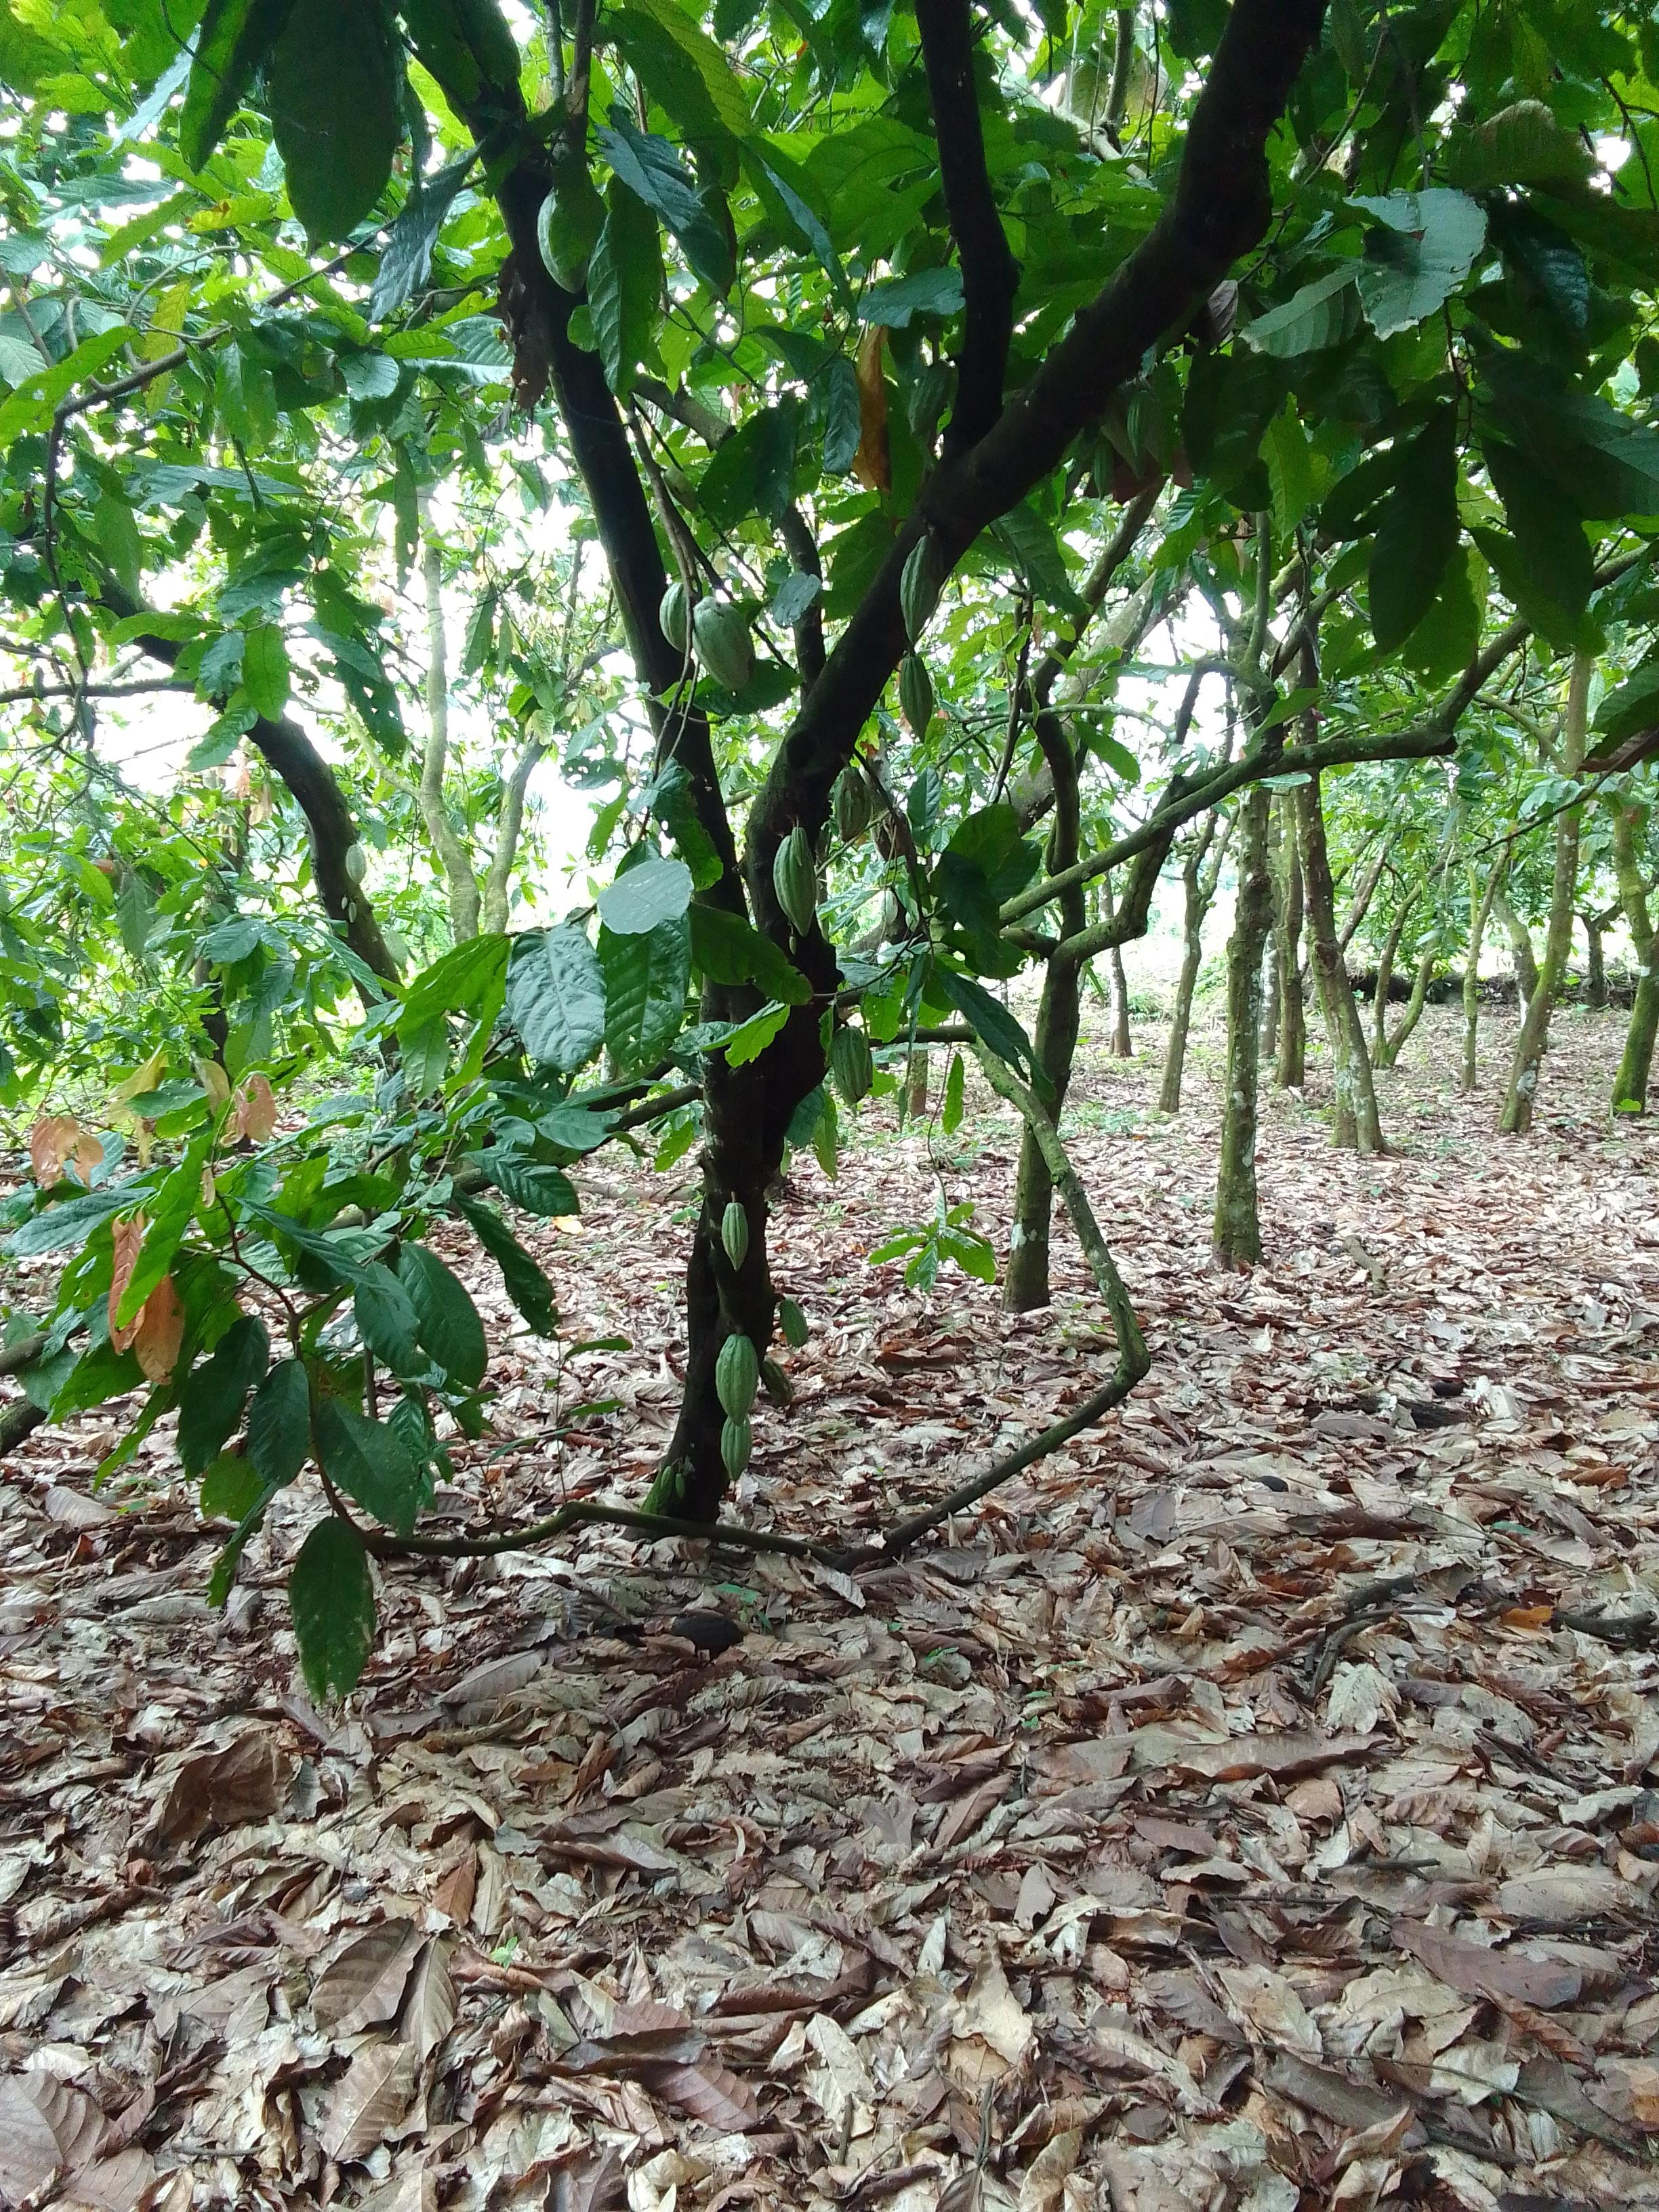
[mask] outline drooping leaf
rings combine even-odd
[[[615,935],[644,934],[662,921],[676,920],[685,914],[690,903],[693,886],[690,871],[678,859],[647,860],[618,875],[611,884],[600,893],[598,903],[603,925]]]
[[[303,1364],[291,1357],[273,1365],[254,1391],[248,1414],[246,1457],[268,1486],[279,1486],[292,1481],[312,1453],[310,1383]]]
[[[371,321],[383,322],[396,313],[425,283],[431,266],[432,252],[445,217],[473,167],[471,155],[453,161],[428,178],[418,179],[387,234],[368,307]]]
[[[383,15],[376,0],[292,0],[286,22],[270,50],[267,94],[275,140],[285,163],[289,198],[311,238],[322,242],[343,239],[368,216],[389,179],[392,161],[404,136],[398,79]]]
[[[599,126],[595,134],[602,154],[620,181],[657,215],[680,244],[693,270],[722,297],[729,289],[736,270],[730,241],[707,207],[669,141],[635,128],[619,107],[612,107],[612,127]]]
[[[376,1619],[373,1585],[366,1550],[356,1531],[337,1516],[330,1516],[309,1531],[289,1577],[289,1598],[302,1672],[313,1696],[324,1704],[342,1698],[357,1685],[372,1647]]]
[[[465,1288],[445,1263],[424,1244],[410,1240],[399,1249],[397,1273],[417,1313],[419,1341],[450,1376],[465,1388],[475,1388],[482,1380],[488,1364],[488,1350],[482,1322]]]
[[[1380,337],[1408,328],[1437,311],[1465,279],[1486,241],[1486,216],[1479,204],[1462,192],[1436,188],[1355,200],[1376,219],[1366,238],[1366,257],[1358,273],[1359,291],[1366,318]]]
[[[196,39],[195,52],[179,124],[179,145],[190,168],[200,171],[212,154],[230,117],[245,99],[256,70],[282,30],[294,0],[208,0]]]
[[[315,1432],[319,1462],[335,1487],[360,1504],[381,1522],[405,1535],[411,1531],[425,1492],[422,1472],[392,1429],[334,1398],[323,1398],[315,1409]]]
[[[494,1146],[470,1157],[478,1168],[510,1201],[527,1212],[546,1218],[574,1216],[580,1211],[577,1194],[568,1176],[558,1166],[530,1159],[501,1146]]]
[[[1447,404],[1413,441],[1382,512],[1369,568],[1370,621],[1378,648],[1391,652],[1409,635],[1433,602],[1459,533],[1455,410]]]
[[[493,1209],[476,1201],[459,1198],[454,1204],[499,1268],[509,1297],[534,1334],[546,1338],[557,1334],[558,1317],[556,1297],[549,1279]]]
[[[1358,272],[1356,264],[1336,268],[1301,288],[1291,299],[1258,316],[1243,328],[1244,342],[1260,353],[1291,359],[1337,343],[1351,332],[1358,302],[1354,283]]]
[[[607,381],[619,396],[631,390],[638,368],[651,349],[652,335],[662,294],[664,276],[656,216],[621,179],[614,176],[605,197],[606,217],[588,262],[587,292],[593,327]]]
[[[775,944],[741,917],[711,907],[697,906],[690,913],[692,964],[709,981],[721,984],[754,983],[770,999],[789,1005],[805,1004],[811,995],[810,983]]]
[[[244,1316],[234,1322],[220,1340],[210,1359],[193,1370],[180,1403],[177,1443],[180,1463],[188,1475],[200,1473],[221,1449],[240,1419],[249,1392],[264,1378],[269,1361],[270,1342],[264,1323],[256,1316]]]

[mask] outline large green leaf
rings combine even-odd
[[[592,1057],[605,1040],[606,983],[600,963],[586,935],[574,927],[565,926],[523,934],[514,943],[507,980],[507,1010],[531,1060],[571,1075]]]
[[[1247,343],[1256,351],[1282,358],[1291,358],[1335,344],[1351,334],[1356,317],[1358,295],[1354,288],[1358,267],[1352,263],[1330,271],[1301,288],[1291,299],[1256,317],[1241,332]]]
[[[315,1413],[315,1431],[319,1461],[331,1482],[387,1525],[405,1535],[411,1531],[427,1489],[422,1472],[392,1430],[337,1399],[321,1399]]]
[[[568,1176],[557,1165],[531,1160],[499,1145],[470,1156],[472,1162],[511,1202],[528,1212],[544,1217],[569,1217],[580,1212],[578,1196]]]
[[[1547,182],[1578,182],[1589,178],[1595,163],[1577,132],[1562,125],[1542,101],[1528,99],[1513,103],[1483,122],[1454,131],[1447,146],[1442,167],[1447,183],[1466,191]]]
[[[223,1334],[210,1358],[193,1370],[181,1395],[177,1442],[180,1463],[188,1475],[198,1474],[220,1451],[239,1421],[249,1392],[264,1377],[270,1346],[265,1324],[256,1316],[243,1316]]]
[[[606,1011],[605,1041],[620,1068],[631,1073],[648,1068],[659,1060],[678,1033],[684,1018],[690,968],[690,928],[684,917],[659,923],[645,934],[619,935],[601,927],[598,956],[605,979]]]
[[[507,981],[509,940],[501,933],[488,933],[455,946],[417,975],[409,986],[398,1018],[398,1033],[409,1064],[405,1071],[419,1096],[440,1081],[447,1057],[447,1017],[453,1012],[472,1019],[482,1039],[487,1036],[504,1001]]]
[[[586,281],[589,306],[601,361],[612,391],[624,396],[631,388],[639,367],[651,351],[653,331],[662,297],[664,273],[656,216],[649,207],[618,178],[613,177],[606,196],[605,220],[589,259]]]
[[[1490,396],[1492,418],[1503,437],[1544,471],[1579,514],[1596,520],[1659,514],[1659,432],[1637,423],[1598,394],[1586,390],[1548,362],[1526,354],[1488,353],[1480,362],[1482,379]]]
[[[398,1376],[416,1379],[428,1371],[429,1362],[420,1344],[420,1319],[407,1289],[391,1268],[378,1261],[365,1267],[356,1283],[354,1296],[354,1313],[362,1340],[375,1358]]]
[[[1594,553],[1583,526],[1571,504],[1525,455],[1501,441],[1490,438],[1482,447],[1488,473],[1503,502],[1514,542],[1515,559],[1496,558],[1501,578],[1522,613],[1554,643],[1565,650],[1573,643],[1594,583]]]
[[[694,967],[711,982],[730,985],[752,981],[770,999],[790,1006],[805,1004],[812,994],[809,981],[774,943],[740,916],[708,906],[696,906],[690,911],[691,952]]]
[[[274,137],[285,165],[290,202],[312,239],[321,241],[343,240],[368,215],[386,184],[403,134],[398,77],[379,0],[293,0],[287,21],[270,54],[267,94]]]
[[[1042,1096],[1052,1096],[1053,1085],[1036,1060],[1029,1037],[1018,1020],[975,980],[935,961],[930,988],[938,989],[963,1014],[988,1048],[1011,1065],[1025,1067],[1035,1089]]]
[[[229,118],[245,98],[256,70],[282,30],[294,0],[208,0],[196,39],[195,52],[179,127],[180,149],[191,169],[202,169],[216,145]]]
[[[271,1368],[254,1392],[248,1415],[246,1457],[268,1485],[279,1486],[293,1480],[311,1454],[311,1388],[304,1364],[289,1358]]]
[[[330,1516],[310,1530],[289,1573],[289,1596],[301,1669],[313,1696],[321,1704],[343,1697],[358,1684],[373,1643],[376,1616],[372,1580],[366,1550],[357,1532],[338,1516]]]
[[[489,1360],[483,1328],[469,1294],[454,1273],[426,1245],[412,1241],[403,1244],[398,1254],[398,1273],[413,1304],[418,1320],[419,1341],[447,1373],[465,1388],[473,1389],[482,1381]]]
[[[658,216],[680,244],[693,270],[717,293],[724,296],[736,274],[731,242],[682,165],[677,149],[664,138],[636,130],[619,107],[612,107],[612,128],[599,126],[596,134],[599,148],[616,176]]]
[[[1378,648],[1390,652],[1404,641],[1433,603],[1458,535],[1455,411],[1448,404],[1438,409],[1430,423],[1412,441],[1381,514],[1369,568],[1370,613]]]
[[[662,921],[676,920],[685,913],[690,903],[693,884],[690,870],[678,859],[647,860],[619,874],[612,884],[599,895],[599,909],[603,925],[617,935],[644,934]]]
[[[718,528],[731,528],[757,515],[775,523],[781,520],[791,499],[800,408],[795,398],[787,395],[774,405],[758,410],[719,447],[703,472],[697,487],[698,505]]]
[[[1486,240],[1486,216],[1478,204],[1462,192],[1437,188],[1355,200],[1376,218],[1376,227],[1369,234],[1358,280],[1364,314],[1380,337],[1411,327],[1437,310],[1466,278]]]
[[[544,1338],[557,1334],[558,1316],[554,1289],[544,1272],[492,1208],[474,1201],[457,1198],[454,1206],[473,1230],[484,1249],[495,1261],[510,1298],[533,1333]]]

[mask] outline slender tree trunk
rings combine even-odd
[[[1371,1071],[1360,1016],[1335,932],[1333,890],[1321,799],[1320,780],[1316,775],[1296,791],[1310,962],[1333,1061],[1335,1097],[1334,1139],[1338,1147],[1376,1154],[1384,1150]]]
[[[1372,857],[1359,883],[1337,937],[1338,948],[1346,956],[1358,931],[1364,922],[1387,861],[1388,848],[1385,841]],[[1334,908],[1334,892],[1332,903]]]
[[[1046,1307],[1050,1303],[1049,1243],[1053,1196],[1052,1174],[1033,1129],[1023,1127],[1014,1197],[1013,1222],[1003,1304],[1009,1311],[1024,1312]],[[1057,1127],[1073,1062],[1079,1024],[1081,971],[1077,963],[1050,958],[1047,964],[1033,1040],[1034,1054],[1053,1088],[1053,1097],[1038,1103]],[[1059,715],[1044,709],[1036,718],[1036,732],[1052,778],[1054,803],[1048,847],[1048,871],[1053,874],[1075,862],[1081,837],[1077,763]],[[1066,893],[1060,903],[1060,937],[1073,935],[1087,925],[1086,890],[1079,884]]]
[[[1281,965],[1279,955],[1276,919],[1270,914],[1268,934],[1263,947],[1263,1004],[1260,1055],[1262,1064],[1272,1066],[1277,1059],[1281,1018]],[[1273,860],[1270,848],[1268,866],[1270,890],[1273,883]]]
[[[1638,808],[1617,799],[1611,805],[1613,854],[1621,902],[1639,969],[1630,1021],[1611,1096],[1613,1111],[1622,1115],[1645,1112],[1659,1027],[1659,932],[1653,924],[1640,862],[1638,833],[1643,817]]]
[[[1261,1254],[1256,1176],[1257,1115],[1265,949],[1272,918],[1272,888],[1267,859],[1270,794],[1259,784],[1251,787],[1241,803],[1240,878],[1233,931],[1228,951],[1228,1030],[1225,1089],[1212,1249],[1218,1266],[1243,1270],[1259,1262]]]
[[[1396,1066],[1403,1048],[1420,1021],[1426,1001],[1426,996],[1437,962],[1437,951],[1432,945],[1419,956],[1408,1000],[1398,1027],[1391,1033],[1385,1028],[1382,1040],[1381,1066],[1389,1069]]]
[[[1112,1022],[1109,1047],[1112,1056],[1125,1060],[1133,1056],[1129,1018],[1128,994],[1121,945],[1115,944],[1109,948],[1108,962],[1111,980]],[[1115,902],[1109,873],[1102,879],[1101,896],[1104,916],[1109,922],[1116,918]]]
[[[1469,878],[1471,921],[1463,985],[1464,1024],[1460,1088],[1466,1093],[1474,1092],[1478,1085],[1478,1053],[1480,963],[1488,917],[1510,860],[1507,845],[1494,862],[1483,888],[1472,867]]]
[[[1606,917],[1586,910],[1579,917],[1584,930],[1587,945],[1586,1004],[1593,1009],[1601,1010],[1606,1007],[1607,1000],[1604,953],[1603,932]]]
[[[1530,1006],[1538,988],[1540,973],[1530,932],[1516,910],[1505,888],[1501,884],[1493,900],[1492,910],[1503,925],[1510,941],[1513,965],[1522,1012]]]
[[[1554,866],[1545,956],[1518,1038],[1501,1125],[1504,1134],[1526,1134],[1532,1126],[1537,1088],[1553,1005],[1565,972],[1571,944],[1580,842],[1580,809],[1573,806],[1556,817]],[[1581,648],[1575,655],[1569,691],[1562,767],[1566,776],[1576,776],[1582,763],[1587,721],[1589,690],[1595,663],[1591,653]]]
[[[1375,1066],[1386,1066],[1390,1064],[1387,1055],[1387,1012],[1398,950],[1416,900],[1414,895],[1405,896],[1390,927],[1379,956],[1372,1001],[1372,1058]]]
[[[1300,1089],[1305,1081],[1306,1014],[1301,967],[1304,899],[1302,874],[1290,793],[1279,793],[1275,803],[1280,823],[1278,873],[1275,886],[1277,911],[1275,933],[1280,1007],[1279,1029],[1273,1079],[1276,1088]]]
[[[904,1075],[904,1114],[907,1120],[925,1118],[928,1109],[929,1087],[929,1059],[927,1048],[922,1045],[907,1054]]]
[[[433,531],[429,495],[423,486],[416,494],[422,539],[422,570],[428,643],[426,698],[428,726],[417,788],[418,808],[444,877],[453,940],[457,944],[476,939],[479,933],[481,902],[479,889],[467,852],[449,817],[445,794],[448,732],[448,683],[446,631],[441,597],[442,574],[441,551]]]
[[[1173,1115],[1180,1111],[1190,1021],[1196,982],[1202,959],[1202,909],[1194,914],[1189,907],[1182,966],[1177,983],[1158,1102],[1158,1111]]]

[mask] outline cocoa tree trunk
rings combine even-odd
[[[1338,1147],[1376,1154],[1384,1150],[1371,1070],[1358,1006],[1335,933],[1333,892],[1318,775],[1295,791],[1311,964],[1333,1061],[1335,1097],[1334,1140]]]
[[[1279,866],[1275,885],[1276,908],[1275,939],[1280,1009],[1279,1037],[1273,1078],[1276,1088],[1300,1089],[1305,1081],[1306,1012],[1301,966],[1304,900],[1302,873],[1290,793],[1277,794],[1276,809],[1279,817]]]
[[[1198,840],[1183,861],[1183,957],[1176,994],[1158,1103],[1158,1111],[1174,1115],[1180,1112],[1192,1008],[1203,955],[1202,935],[1204,923],[1213,901],[1236,818],[1212,814],[1207,818]]]
[[[1510,939],[1519,1000],[1524,1014],[1538,989],[1540,971],[1529,930],[1516,912],[1505,887],[1500,885],[1492,906]]]
[[[1558,816],[1555,826],[1555,854],[1545,957],[1521,1028],[1500,1125],[1504,1134],[1525,1134],[1533,1124],[1537,1086],[1553,1011],[1571,952],[1578,866],[1581,810],[1575,805]],[[1582,763],[1587,725],[1589,689],[1595,665],[1592,655],[1582,647],[1575,655],[1570,684],[1561,766],[1565,776],[1576,776]]]
[[[1623,908],[1638,967],[1635,996],[1612,1095],[1612,1110],[1619,1115],[1645,1112],[1659,1024],[1659,932],[1653,924],[1640,862],[1638,836],[1643,819],[1642,811],[1628,802],[1616,799],[1611,806],[1614,862]]]
[[[1510,849],[1506,845],[1494,863],[1483,888],[1478,888],[1478,878],[1472,866],[1469,872],[1471,927],[1466,955],[1462,998],[1464,1018],[1460,1089],[1466,1093],[1474,1091],[1478,1083],[1479,980],[1480,962],[1487,921],[1510,861]]]
[[[1261,1255],[1256,1174],[1257,1121],[1264,956],[1272,915],[1272,891],[1267,858],[1270,794],[1259,784],[1249,790],[1240,807],[1241,833],[1240,877],[1234,927],[1228,953],[1228,1029],[1225,1087],[1212,1251],[1218,1266],[1239,1270],[1256,1265]]]

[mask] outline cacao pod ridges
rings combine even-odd
[[[811,846],[805,830],[798,823],[779,846],[774,859],[774,888],[782,911],[798,934],[805,935],[811,928],[816,917],[818,890],[817,872]]]
[[[726,1256],[732,1268],[741,1270],[747,1255],[750,1240],[750,1231],[747,1212],[740,1200],[732,1197],[726,1205],[720,1220],[720,1239]]]

